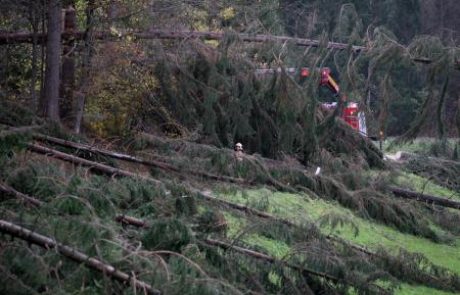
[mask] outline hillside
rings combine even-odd
[[[250,1],[200,0],[0,0],[0,294],[366,294],[460,294],[460,62],[458,0],[278,0]]]
[[[86,139],[75,137],[62,140],[37,134],[51,129],[26,130],[4,127],[2,139],[3,154],[1,224],[4,235],[2,239],[2,292],[9,294],[44,292],[120,293],[139,292],[170,294],[258,293],[397,294],[453,294],[460,291],[460,247],[459,232],[455,225],[459,219],[458,209],[448,208],[398,198],[383,188],[393,186],[459,201],[458,189],[451,190],[433,183],[428,176],[417,176],[411,173],[410,165],[386,163],[384,168],[372,168],[364,161],[352,162],[324,156],[321,174],[314,175],[314,167],[306,168],[292,160],[277,161],[245,154],[242,161],[237,160],[232,151],[180,140],[172,140],[142,133],[134,141],[118,145],[117,150],[101,149],[109,143],[85,144]],[[64,245],[113,266],[111,271],[91,266],[88,260],[77,260],[63,250]],[[25,230],[48,237],[59,246],[40,247]],[[128,274],[125,283],[117,283],[114,269]],[[9,223],[22,227],[14,231],[8,227]],[[148,284],[148,289],[135,284]]]

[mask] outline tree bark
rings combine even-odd
[[[117,269],[113,266],[93,257],[91,257],[81,252],[74,248],[56,242],[55,239],[39,234],[10,222],[4,220],[0,220],[0,231],[28,242],[39,246],[47,250],[55,249],[62,255],[76,262],[81,263],[88,267],[123,283],[127,283],[142,291],[146,292],[149,294],[161,294],[161,291],[155,289],[150,285],[142,281],[140,281],[128,274]]]
[[[62,99],[60,104],[61,116],[64,122],[71,122],[73,116],[72,112],[74,109],[74,95],[73,97],[75,82],[75,56],[74,54],[75,38],[64,39],[63,45],[62,72],[62,79],[60,89]],[[76,13],[72,3],[65,11],[64,24],[64,32],[71,36],[76,29]]]
[[[89,87],[89,82],[91,70],[91,60],[93,53],[94,26],[95,0],[88,0],[86,11],[86,29],[83,35],[84,41],[84,48],[82,68],[82,78],[80,84],[80,89],[78,93],[77,92],[75,115],[74,130],[78,135],[81,131],[81,128],[83,120],[85,102],[87,94]]]
[[[46,62],[45,79],[44,92],[45,108],[43,112],[46,117],[53,121],[58,122],[60,121],[59,108],[59,93],[60,71],[61,40],[61,0],[49,0],[48,5],[48,15],[46,53]]]
[[[449,75],[448,73],[445,79],[440,98],[437,106],[436,115],[438,130],[438,139],[442,140],[445,139],[445,128],[444,123],[442,119],[443,112],[445,99],[449,82]]]
[[[37,96],[36,89],[37,78],[38,70],[38,38],[40,19],[38,15],[39,12],[35,5],[31,5],[29,8],[29,19],[32,29],[32,49],[31,72],[30,93],[32,101],[32,107],[34,112],[36,112],[38,108],[39,104],[39,100]]]

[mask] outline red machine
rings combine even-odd
[[[367,132],[366,123],[364,113],[359,111],[358,104],[355,102],[345,102],[345,106],[341,116],[342,119],[355,130],[366,136]],[[340,88],[336,81],[332,78],[331,74],[331,70],[328,68],[322,68],[321,73],[320,86],[327,86],[334,94],[338,96],[340,92]],[[297,68],[286,68],[285,71],[289,74],[294,75],[298,74],[302,78],[306,78],[310,76],[310,72],[309,68],[303,67],[299,69]],[[279,73],[283,70],[279,68],[275,70],[273,69],[257,69],[255,74],[261,75],[273,73],[277,72]],[[327,109],[333,109],[337,107],[337,102],[333,102],[331,103],[323,103],[323,107]],[[344,101],[347,98],[343,97]]]

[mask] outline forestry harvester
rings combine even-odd
[[[342,112],[340,116],[349,126],[361,134],[367,137],[367,132],[365,116],[363,112],[359,110],[358,102],[346,101]],[[320,86],[326,86],[332,91],[335,97],[346,100],[345,96],[340,97],[340,88],[337,82],[332,78],[330,69],[328,67],[320,69],[321,73]],[[304,79],[310,76],[310,72],[309,68],[304,67],[300,68],[288,68],[284,69],[289,75],[298,75],[300,79]],[[261,75],[272,74],[276,72],[279,73],[283,70],[280,68],[276,69],[256,69],[256,75]],[[325,109],[332,110],[337,107],[337,102],[330,102],[328,103],[323,103],[322,106]]]

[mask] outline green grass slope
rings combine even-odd
[[[400,248],[410,252],[422,254],[435,264],[446,268],[460,275],[460,239],[458,238],[451,244],[438,244],[426,239],[402,233],[392,228],[357,216],[349,210],[334,202],[330,202],[320,199],[312,199],[306,196],[288,193],[274,192],[267,189],[255,189],[240,191],[224,191],[218,197],[231,201],[269,212],[276,216],[299,223],[303,220],[316,221],[322,224],[323,217],[332,214],[344,216],[344,225],[332,228],[327,222],[322,228],[325,233],[339,236],[351,242],[365,246],[370,249],[376,250],[382,247],[388,251],[396,254]],[[289,247],[283,242],[267,239],[251,233],[243,239],[247,242],[261,247],[271,254],[281,258],[289,252]],[[452,294],[421,286],[414,286],[403,283],[396,294]],[[227,214],[230,226],[229,236],[238,236],[246,223],[240,218]]]

